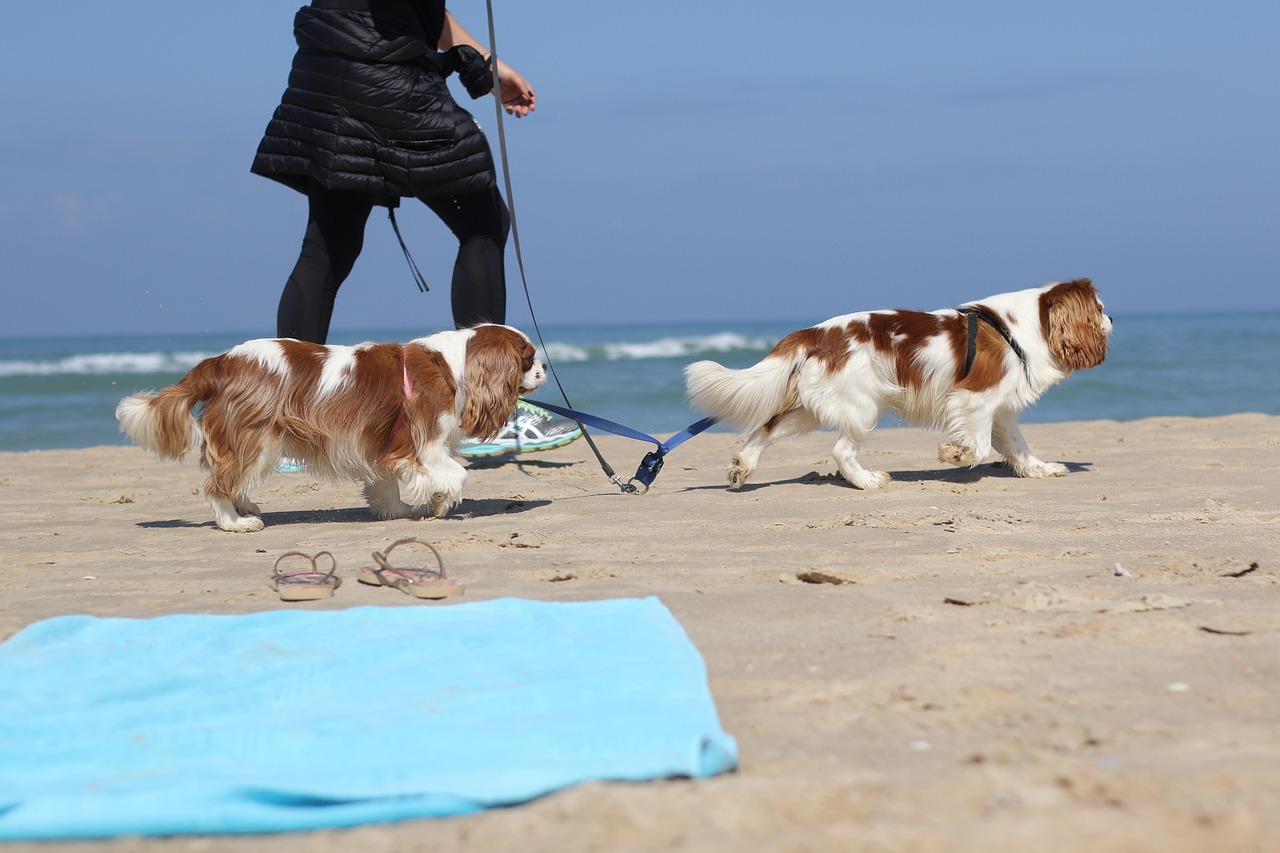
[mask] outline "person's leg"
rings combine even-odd
[[[497,187],[474,194],[422,199],[424,203],[446,224],[458,239],[460,244],[452,279],[451,306],[456,328],[466,328],[481,323],[504,323],[506,315],[505,247],[510,225],[509,215]]]
[[[459,197],[425,198],[421,200],[455,233],[460,245],[452,280],[452,309],[456,328],[466,328],[482,323],[506,323],[506,301],[504,251],[510,226],[509,213],[495,187],[479,193]],[[572,420],[560,417],[522,400],[512,416],[496,436],[487,441],[472,438],[464,441],[456,451],[464,457],[489,457],[551,449],[568,443],[583,435],[580,426]]]
[[[299,258],[285,285],[279,304],[277,318],[277,336],[324,344],[327,339],[336,293],[351,271],[363,245],[365,226],[373,205],[371,197],[361,193],[331,191],[313,183],[308,193],[309,216]]]

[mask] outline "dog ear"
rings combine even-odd
[[[1102,363],[1106,356],[1107,337],[1095,288],[1089,278],[1058,284],[1043,295],[1041,309],[1045,338],[1053,356],[1063,368],[1072,371],[1086,369]]]
[[[465,397],[461,421],[463,433],[476,438],[490,438],[504,425],[515,408],[520,395],[523,376],[523,350],[530,346],[523,337],[501,326],[476,327],[475,333],[468,342],[464,372]]]

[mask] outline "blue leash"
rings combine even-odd
[[[598,416],[554,404],[528,399],[531,404],[572,419],[581,424],[588,424],[617,435],[655,444],[657,448],[645,455],[632,479],[625,484],[617,483],[626,493],[645,494],[663,466],[665,455],[687,440],[706,430],[718,421],[713,417],[706,417],[686,427],[663,442],[652,436],[632,428]],[[640,483],[640,487],[635,486],[636,481]]]

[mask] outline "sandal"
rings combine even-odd
[[[270,580],[271,588],[279,593],[280,599],[284,601],[306,601],[330,598],[341,583],[341,578],[336,575],[336,559],[328,551],[322,551],[313,556],[297,551],[292,551],[281,555],[275,562]],[[279,564],[288,557],[298,557],[306,561],[310,568],[293,571],[282,571]],[[328,557],[332,566],[328,572],[320,571],[316,562],[322,557]]]
[[[438,551],[430,544],[417,539],[407,538],[395,542],[383,552],[373,552],[372,557],[379,568],[365,567],[359,568],[357,578],[361,583],[393,587],[411,596],[422,599],[441,599],[461,594],[466,590],[463,582],[446,578],[443,561]],[[401,545],[409,543],[418,544],[430,549],[437,559],[438,569],[419,567],[393,567],[388,560],[392,550]]]

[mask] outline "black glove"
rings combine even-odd
[[[477,99],[489,93],[494,86],[490,59],[484,57],[474,48],[468,45],[458,45],[447,51],[449,64],[455,67],[461,81],[472,99]]]

